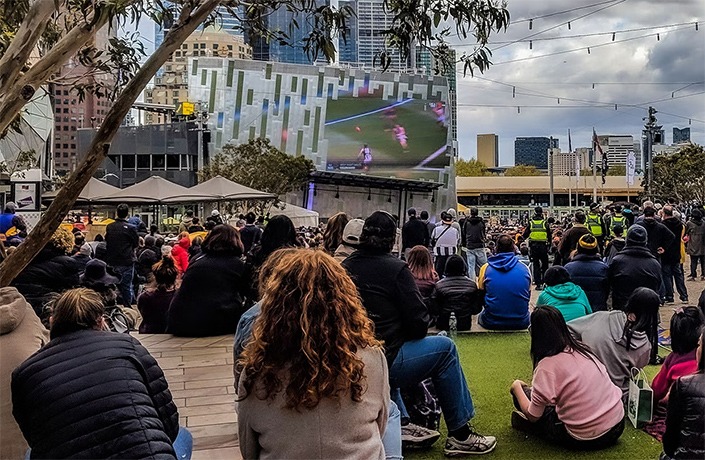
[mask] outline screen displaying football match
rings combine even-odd
[[[432,177],[449,164],[448,149],[448,108],[445,101],[414,98],[391,100],[383,98],[383,90],[373,92],[359,91],[355,98],[351,92],[339,91],[337,99],[329,99],[326,108],[325,135],[328,145],[326,170],[333,171],[363,173],[372,175],[411,178],[426,176]]]

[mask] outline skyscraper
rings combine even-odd
[[[525,165],[534,166],[539,169],[548,169],[548,148],[559,148],[559,142],[557,138],[551,139],[547,137],[517,137],[515,140],[515,165]]]
[[[673,144],[689,143],[691,141],[690,132],[690,128],[682,128],[673,127]]]
[[[477,160],[483,163],[489,168],[498,167],[499,165],[499,140],[497,134],[477,134]]]

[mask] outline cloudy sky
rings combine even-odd
[[[459,148],[461,157],[471,158],[476,156],[476,134],[494,133],[499,135],[501,165],[514,164],[514,139],[519,136],[553,136],[559,138],[561,150],[567,151],[570,128],[573,148],[590,145],[593,126],[598,134],[630,134],[639,139],[647,108],[652,104],[659,112],[656,117],[666,132],[666,143],[672,143],[672,127],[691,127],[691,140],[702,145],[705,141],[705,0],[545,0],[539,1],[509,0],[508,7],[513,21],[507,32],[493,36],[493,66],[483,74],[463,77],[461,68],[458,83]],[[472,50],[472,46],[459,44],[458,53]]]

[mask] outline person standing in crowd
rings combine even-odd
[[[625,425],[621,391],[610,379],[605,367],[587,345],[580,342],[571,335],[561,313],[555,308],[548,306],[538,306],[531,315],[531,353],[534,369],[531,388],[520,380],[514,380],[510,390],[517,410],[512,413],[512,428],[544,439],[550,443],[574,450],[594,450],[606,448],[615,444],[623,432]]]
[[[238,231],[230,225],[218,225],[210,232],[202,244],[202,256],[195,260],[183,276],[181,285],[173,299],[168,314],[168,323],[167,332],[178,336],[193,337],[213,336],[233,333],[243,310],[244,297],[247,290],[245,266],[241,259],[243,250]]]
[[[586,217],[586,226],[596,239],[601,253],[604,249],[605,236],[608,234],[605,223],[600,213],[600,207],[598,203],[594,202],[590,204],[588,213]]]
[[[531,280],[531,275],[526,265],[520,263],[516,254],[516,248],[512,239],[509,235],[503,234],[497,240],[497,253],[488,258],[488,263],[482,267],[478,279],[478,287],[484,300],[484,310],[479,314],[478,322],[483,328],[491,330],[522,330],[528,327],[530,318],[529,307]]]
[[[487,263],[486,243],[487,237],[486,226],[484,220],[479,215],[479,210],[475,207],[470,207],[470,217],[466,219],[463,226],[464,242],[467,253],[467,262],[468,272],[473,274],[473,278],[478,276],[482,266]]]
[[[29,444],[32,458],[189,458],[192,445],[191,435],[184,429],[180,429],[178,413],[163,373],[157,362],[137,340],[129,335],[105,331],[104,310],[100,294],[80,287],[66,292],[54,304],[51,319],[51,341],[16,369],[12,375],[13,414]]]
[[[608,266],[600,257],[598,251],[598,244],[593,235],[588,233],[582,236],[579,241],[575,254],[572,258],[572,261],[566,264],[565,268],[569,274],[572,281],[583,289],[588,299],[593,312],[598,311],[607,310],[607,300],[609,296],[609,287]]]
[[[426,225],[428,238],[429,238],[429,243],[427,247],[431,250],[432,250],[430,243],[430,239],[434,229],[435,229],[435,224],[429,221],[429,214],[427,210],[422,210],[420,214],[420,218],[422,222]]]
[[[374,322],[376,337],[384,342],[389,372],[391,388],[411,387],[428,378],[432,379],[448,429],[448,436],[444,450],[447,456],[490,453],[496,446],[496,439],[491,436],[483,436],[475,432],[469,424],[475,412],[467,381],[460,364],[456,346],[448,337],[426,336],[429,323],[429,314],[407,264],[391,255],[397,228],[396,220],[388,212],[376,211],[366,219],[361,238],[360,249],[345,260],[343,264],[357,287],[368,315]],[[432,435],[436,440],[440,433],[418,426],[410,427],[410,423],[402,426],[402,439],[425,430],[427,435],[419,436],[425,444]],[[409,418],[398,391],[393,391],[393,398],[402,413],[402,420]]]
[[[629,229],[630,223],[627,219],[622,213],[622,206],[616,204],[613,208],[614,214],[609,216],[606,225],[609,230],[609,234],[611,238],[615,237],[614,229],[619,226],[623,229]]]
[[[17,205],[12,201],[6,203],[3,213],[0,216],[0,234],[4,234],[6,238],[5,244],[9,246],[16,246],[20,244],[27,235],[27,226],[22,217],[16,214]]]
[[[242,353],[238,395],[238,427],[241,452],[244,458],[347,458],[384,459],[385,455],[382,439],[387,427],[390,391],[387,366],[381,344],[375,337],[370,319],[366,316],[355,286],[342,268],[328,255],[321,251],[298,250],[281,256],[266,283],[260,304],[261,312],[255,321],[252,337]],[[302,435],[313,442],[300,442]]]
[[[431,236],[431,241],[435,257],[435,269],[440,278],[444,276],[446,263],[449,257],[456,254],[458,250],[459,232],[453,225],[454,224],[452,216],[447,212],[441,212],[441,224],[435,228]]]
[[[138,235],[135,228],[126,221],[129,211],[128,205],[123,203],[118,205],[116,211],[117,217],[113,223],[109,224],[106,228],[106,257],[105,262],[112,267],[115,272],[120,278],[118,286],[124,308],[131,308],[133,300],[133,287],[134,267],[136,259],[135,251],[138,245]]]
[[[662,272],[664,301],[668,303],[674,302],[674,282],[677,291],[682,302],[688,302],[688,293],[685,284],[685,278],[681,261],[682,237],[686,229],[680,219],[675,217],[673,208],[670,204],[663,207],[663,216],[662,225],[666,227],[675,237],[669,245],[664,247],[664,251],[661,255],[661,266]]]
[[[198,217],[193,217],[191,224],[189,225],[187,230],[189,234],[191,234],[205,231],[204,227],[201,225],[200,220]]]
[[[537,301],[537,305],[555,307],[563,316],[566,322],[584,316],[593,312],[587,297],[582,288],[571,281],[570,275],[566,268],[561,266],[553,266],[548,269],[545,275],[545,280],[546,286],[539,296]]]
[[[418,245],[410,249],[407,259],[407,263],[411,271],[424,302],[428,306],[430,311],[434,311],[431,305],[431,299],[439,277],[434,267],[432,258],[426,247]]]
[[[214,223],[214,225],[219,225],[224,224],[223,218],[218,210],[219,209],[214,209],[211,211],[211,215],[205,219]]]
[[[189,255],[188,251],[191,245],[191,241],[188,232],[181,232],[179,235],[177,240],[172,249],[172,255],[177,269],[182,277],[187,270],[189,263]]]
[[[426,226],[422,221],[417,218],[417,212],[415,208],[411,208],[407,210],[408,219],[402,228],[402,251],[404,255],[404,259],[407,260],[409,251],[414,247],[420,245],[425,247],[429,247],[429,237]]]
[[[142,316],[142,320],[139,327],[139,333],[144,334],[161,334],[166,333],[168,312],[172,301],[176,292],[176,280],[178,276],[178,271],[175,266],[174,261],[171,257],[163,257],[152,267],[153,279],[152,286],[148,287],[137,299],[137,307]]]
[[[700,280],[705,282],[705,224],[703,221],[703,214],[701,210],[696,208],[691,213],[690,220],[686,223],[686,227],[684,239],[687,240],[686,249],[687,253],[690,257],[690,274],[688,278],[689,281],[696,281],[698,264],[700,267]]]
[[[188,228],[192,225],[194,216],[194,211],[190,209],[189,209],[185,211],[185,215],[183,216],[179,226],[179,233],[186,232],[188,233]]]
[[[624,310],[600,311],[568,322],[568,327],[578,340],[587,345],[606,367],[613,383],[621,388],[625,402],[627,397],[632,368],[641,369],[649,363],[652,347],[657,347],[658,334],[657,330],[660,300],[656,292],[647,288],[637,288],[630,297]]]
[[[343,212],[339,212],[330,217],[327,222],[323,236],[323,245],[328,254],[333,255],[342,242],[344,230],[349,220],[348,216]]]
[[[705,457],[705,399],[705,328],[703,328],[696,354],[698,363],[697,370],[694,374],[681,377],[672,385],[669,393],[665,432],[663,438],[663,446],[666,460],[675,459],[701,459]]]
[[[250,254],[251,250],[259,244],[262,236],[263,231],[259,226],[255,225],[256,217],[253,212],[248,212],[245,218],[246,223],[244,227],[240,229],[240,234],[244,248],[244,254]]]
[[[364,223],[363,219],[351,219],[345,226],[342,233],[341,241],[334,253],[334,258],[340,262],[356,251],[359,245],[360,237]]]
[[[548,267],[549,262],[548,258],[549,238],[551,234],[550,226],[543,214],[543,210],[540,206],[535,208],[535,213],[525,230],[523,236],[525,240],[529,240],[529,247],[531,260],[533,268],[533,280],[537,290],[543,289],[543,276]]]
[[[579,239],[587,234],[591,234],[590,230],[585,226],[586,218],[585,212],[580,211],[575,212],[573,226],[566,231],[564,233],[558,246],[558,252],[561,264],[564,265],[568,264],[572,260],[573,252],[578,246]],[[596,245],[596,253],[599,249]]]
[[[613,259],[626,245],[626,241],[623,236],[624,232],[623,227],[619,226],[615,226],[611,231],[615,234],[609,241],[605,249],[604,258],[605,263],[609,264]]]
[[[11,375],[15,368],[49,342],[49,333],[41,322],[31,306],[14,287],[0,288],[0,441],[0,459],[20,459],[25,458],[28,446],[12,414],[11,383]]]
[[[642,218],[637,220],[635,225],[639,225],[646,229],[648,237],[648,248],[656,258],[660,258],[667,247],[669,247],[675,238],[674,234],[656,218],[656,210],[652,207],[645,207]]]
[[[661,266],[656,258],[647,247],[648,236],[646,230],[640,225],[636,224],[628,230],[625,248],[616,255],[608,266],[608,275],[610,287],[612,294],[612,309],[617,310],[623,310],[629,298],[635,290],[640,287],[648,288],[658,292],[662,283],[661,276]]]
[[[432,297],[432,311],[437,314],[436,327],[441,330],[448,331],[450,315],[454,313],[456,318],[458,331],[470,331],[472,324],[472,315],[478,314],[482,308],[482,298],[476,284],[468,275],[468,268],[460,255],[454,255],[449,258],[446,265],[445,277],[437,282]]]

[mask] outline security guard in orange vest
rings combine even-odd
[[[535,214],[530,221],[523,234],[525,240],[529,241],[530,258],[532,262],[534,283],[537,290],[543,290],[543,277],[549,265],[548,251],[551,233],[549,223],[544,217],[542,208],[540,206],[535,208]]]
[[[599,204],[592,202],[589,207],[589,211],[587,215],[586,224],[587,227],[596,239],[599,246],[600,253],[603,253],[604,249],[604,241],[608,233],[603,219],[599,212]]]

